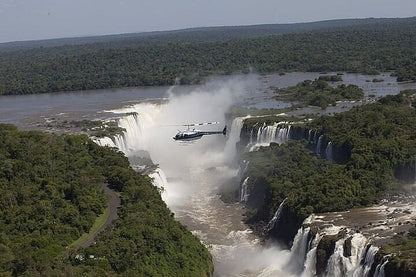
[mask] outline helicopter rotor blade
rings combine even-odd
[[[210,125],[219,124],[219,122],[217,121],[213,122],[199,123],[188,124],[184,124],[181,126],[189,126],[187,127],[191,126],[195,126]]]

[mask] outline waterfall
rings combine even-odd
[[[321,154],[321,150],[322,142],[323,135],[320,135],[317,142],[316,147],[316,154],[319,155]]]
[[[265,233],[267,233],[271,231],[274,228],[280,217],[283,209],[283,205],[287,199],[286,197],[280,204],[273,217],[268,223],[265,228]]]
[[[374,260],[375,256],[379,249],[379,248],[372,245],[368,246],[367,245],[367,249],[364,252],[361,258],[361,262],[358,268],[353,272],[353,276],[356,277],[367,277],[369,273],[374,262]]]
[[[313,144],[316,144],[317,142],[317,132],[315,129],[313,137]]]
[[[378,264],[375,270],[374,277],[383,277],[385,276],[384,269],[385,265],[388,263],[388,259],[386,259],[382,264]]]
[[[238,171],[238,176],[240,179],[240,181],[243,177],[249,166],[250,162],[250,161],[243,160],[242,165],[241,163]]]
[[[248,193],[248,183],[249,177],[247,177],[243,182],[241,186],[240,193],[240,202],[242,202],[247,203],[249,194]]]
[[[317,247],[321,237],[319,234],[316,234],[309,247],[304,264],[303,271],[301,275],[302,277],[306,277],[315,276],[316,274],[316,257]]]
[[[252,145],[253,143],[253,138],[254,128],[252,128],[250,134],[250,140],[249,145]]]
[[[289,125],[285,122],[281,122],[277,123],[276,122],[271,125],[266,125],[264,122],[263,126],[259,127],[257,133],[256,144],[251,143],[250,152],[256,150],[262,146],[268,146],[272,143],[276,143],[281,144],[286,142],[289,140],[290,136],[291,125]]]
[[[117,147],[115,143],[111,138],[107,137],[102,137],[98,138],[94,137],[95,138],[92,138],[94,142],[101,146],[116,147]]]
[[[153,179],[153,185],[163,190],[166,186],[168,184],[167,179],[164,172],[159,168],[158,168],[153,172],[147,175]]]
[[[118,126],[126,130],[123,135],[123,142],[118,142],[121,144],[116,146],[127,155],[131,153],[138,149],[137,145],[140,149],[144,149],[145,145],[145,137],[143,129],[143,121],[139,119],[143,116],[136,114],[132,114],[127,116],[120,118],[118,122]]]
[[[240,141],[241,130],[243,126],[244,120],[250,117],[251,116],[247,116],[245,117],[238,117],[234,119],[232,123],[229,137],[226,143],[226,145],[224,151],[229,158],[231,162],[235,160],[237,152],[236,144]]]
[[[326,159],[328,160],[332,160],[333,158],[333,148],[331,140],[330,142],[328,142],[325,152]]]
[[[299,229],[294,239],[290,254],[290,258],[287,266],[292,274],[298,276],[307,277],[316,276],[317,247],[322,238],[326,235],[332,236],[342,234],[339,232],[347,232],[336,241],[334,251],[328,260],[324,276],[339,276],[362,277],[367,277],[374,263],[375,255],[379,248],[371,245],[370,240],[360,233],[353,233],[348,229],[333,228],[333,226],[326,227],[317,233],[312,238],[310,224],[320,217],[313,215],[305,219],[302,225]],[[377,267],[374,276],[384,276],[384,267],[387,262],[383,260]],[[277,214],[281,212],[282,203],[279,207]]]
[[[298,231],[294,239],[290,254],[290,259],[291,267],[293,272],[300,273],[304,270],[304,266],[309,250],[309,242],[308,238],[309,238],[310,227],[304,227],[302,226]]]
[[[345,239],[341,239],[337,241],[336,242],[334,252],[330,257],[328,261],[327,266],[326,272],[327,272],[326,276],[331,277],[329,276],[334,276],[338,277],[345,275],[345,274],[342,261],[343,253],[343,246]]]
[[[356,273],[359,267],[361,267],[360,261],[362,260],[363,253],[367,245],[368,241],[363,235],[359,233],[355,233],[353,236],[349,238],[351,241],[351,252],[349,256],[345,256],[344,250],[344,245],[348,238],[343,238],[337,241],[334,252],[328,261],[327,270],[327,276],[349,276]],[[370,268],[371,268],[372,263],[371,261]],[[364,275],[357,275],[360,276],[366,276]]]
[[[143,125],[145,121],[151,121],[145,113],[136,114],[138,113],[128,114],[124,114],[124,116],[118,119],[117,126],[124,129],[123,134],[117,134],[112,137],[94,138],[94,141],[101,146],[105,146],[116,147],[126,155],[129,155],[133,153],[138,150],[146,148],[145,138],[144,127]]]
[[[308,143],[311,143],[312,134],[312,130],[310,129],[308,132]]]

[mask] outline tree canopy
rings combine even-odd
[[[0,274],[17,276],[22,275],[108,275],[127,274],[139,276],[211,276],[213,268],[210,254],[200,242],[176,220],[161,198],[158,189],[153,186],[149,177],[138,174],[130,167],[127,159],[123,154],[112,148],[98,146],[85,135],[65,135],[61,136],[34,131],[19,131],[13,125],[0,124]],[[103,211],[108,202],[100,187],[106,183],[121,195],[122,205],[118,219],[96,238],[95,244],[85,249],[73,250],[66,248],[74,241],[90,229],[95,220]]]

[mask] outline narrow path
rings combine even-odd
[[[107,205],[107,209],[109,209],[109,213],[107,218],[106,220],[96,231],[89,235],[89,237],[84,241],[76,246],[74,247],[79,248],[85,248],[91,245],[94,241],[98,233],[99,233],[112,223],[114,220],[118,218],[117,212],[119,207],[121,206],[121,200],[119,195],[113,190],[109,188],[107,184],[102,184],[102,188],[105,194],[109,196],[109,199]]]

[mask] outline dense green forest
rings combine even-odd
[[[132,276],[208,276],[212,274],[213,268],[210,254],[194,236],[175,220],[148,177],[140,175],[130,168],[127,158],[115,149],[100,147],[94,143],[86,135],[71,135],[59,136],[35,131],[23,132],[10,125],[0,124],[0,276],[32,276],[91,275],[98,276],[124,274]],[[96,238],[96,244],[80,250],[66,248],[70,244],[90,229],[94,221],[107,205],[107,200],[101,189],[101,185],[106,183],[121,194],[122,206],[117,220]]]
[[[364,97],[364,93],[362,89],[355,85],[347,85],[342,84],[334,88],[321,78],[312,81],[310,80],[306,80],[294,86],[282,89],[278,89],[275,91],[276,95],[276,99],[283,101],[288,101],[297,103],[297,106],[311,105],[320,107],[324,109],[329,105],[335,105],[337,101],[344,100],[359,100]]]
[[[249,184],[253,190],[266,185],[268,193],[264,205],[268,219],[272,217],[279,204],[287,197],[285,205],[297,219],[298,224],[311,213],[325,212],[346,210],[352,207],[371,205],[382,198],[387,193],[393,189],[397,189],[401,181],[406,179],[406,169],[409,168],[413,179],[416,160],[416,110],[415,91],[406,91],[396,96],[388,96],[373,104],[366,105],[332,116],[323,116],[309,123],[293,126],[294,131],[308,137],[308,130],[313,130],[317,132],[317,136],[322,136],[322,141],[331,141],[334,153],[334,160],[326,160],[319,157],[315,154],[315,144],[304,141],[294,141],[281,145],[273,144],[269,147],[262,148],[258,151],[247,153],[242,158],[251,162],[246,174],[251,177]],[[253,218],[259,216],[255,211],[247,214]],[[325,148],[326,144],[321,147]]]
[[[166,44],[171,43],[221,41],[227,41],[231,39],[256,38],[282,34],[295,33],[322,30],[344,30],[358,26],[361,28],[373,29],[375,27],[404,25],[413,22],[416,18],[367,18],[363,19],[341,19],[302,23],[282,24],[269,24],[234,26],[204,27],[167,31],[161,31],[97,36],[64,38],[29,41],[18,41],[14,42],[0,43],[0,51],[11,51],[45,47],[73,46],[91,44],[95,44],[102,48],[136,47],[139,44]]]
[[[399,81],[416,80],[416,19],[412,18],[394,25],[389,21],[372,24],[356,25],[350,28],[332,30],[328,27],[324,30],[294,33],[252,38],[234,38],[229,40],[209,41],[182,40],[165,43],[133,43],[129,40],[118,44],[94,43],[82,45],[53,47],[0,52],[0,94],[21,94],[136,86],[171,85],[178,81],[182,84],[198,83],[206,76],[212,74],[229,74],[239,72],[248,72],[253,69],[259,72],[310,71],[343,71],[367,73],[375,73],[379,71],[394,71]]]

